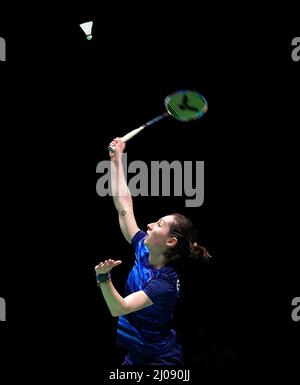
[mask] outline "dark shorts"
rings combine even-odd
[[[141,357],[141,355],[135,355],[132,353],[127,354],[122,365],[170,365],[183,366],[182,348],[180,344],[176,344],[176,345],[166,352],[162,354],[157,356],[153,356]]]

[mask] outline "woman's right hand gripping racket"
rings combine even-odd
[[[123,139],[118,137],[116,139],[115,137],[109,145],[109,149],[114,149],[109,151],[109,155],[111,159],[112,160],[116,159],[124,152],[126,145]]]

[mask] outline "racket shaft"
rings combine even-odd
[[[123,142],[125,142],[129,140],[139,133],[141,130],[148,126],[149,126],[158,121],[169,115],[168,112],[167,112],[160,115],[149,121],[145,124],[136,129],[135,129],[131,131],[121,138]]]
[[[145,127],[146,127],[164,118],[170,114],[167,112],[164,113],[158,116],[147,122],[144,126]]]
[[[149,121],[145,124],[136,129],[133,130],[128,133],[121,138],[122,142],[126,142],[135,136],[142,130],[146,127],[164,118],[170,114],[167,112],[164,113]],[[111,146],[108,147],[109,151],[110,151],[114,152],[114,148]]]

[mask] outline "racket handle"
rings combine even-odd
[[[126,142],[132,138],[136,135],[143,129],[145,128],[145,125],[143,125],[138,128],[131,131],[122,137],[120,138],[122,142]],[[113,146],[109,146],[108,149],[110,152],[114,152],[114,150]]]
[[[143,129],[146,127],[143,125],[138,128],[131,131],[121,138],[121,139],[124,143],[131,139],[132,138],[136,135]]]
[[[146,127],[151,125],[164,118],[170,115],[168,114],[170,113],[166,112],[162,114],[149,121],[145,124],[136,129],[135,129],[131,131],[121,138],[121,140],[125,143],[136,135],[142,130]],[[114,150],[112,146],[109,146],[108,149],[110,152],[114,152]]]

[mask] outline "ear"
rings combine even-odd
[[[170,237],[167,241],[167,246],[174,247],[177,243],[177,238],[175,237]]]

